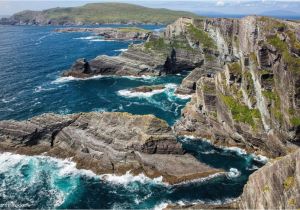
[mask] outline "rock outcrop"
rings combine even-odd
[[[55,32],[63,33],[80,32],[89,32],[102,37],[107,40],[147,40],[151,32],[147,30],[140,28],[130,27],[126,27],[128,28],[66,28],[56,29]]]
[[[156,34],[152,33],[144,44],[135,44],[130,46],[128,51],[124,52],[119,56],[100,56],[88,62],[91,67],[91,72],[87,74],[83,73],[80,68],[78,70],[74,64],[70,70],[64,73],[63,76],[85,77],[89,77],[101,74],[106,75],[116,75],[123,76],[127,75],[140,76],[145,75],[158,76],[168,74],[175,74],[180,72],[183,70],[190,70],[203,65],[204,58],[203,54],[200,50],[193,47],[187,35],[183,34],[174,37],[165,32],[161,34]],[[172,25],[176,25],[181,24],[181,20],[185,18],[181,18]]]
[[[239,204],[240,209],[300,209],[300,150],[299,150],[282,158],[273,162],[269,163],[251,175],[247,183],[244,188],[243,193],[240,199]]]
[[[182,148],[181,144],[176,141],[176,138],[171,129],[166,122],[151,115],[146,115],[142,116],[125,113],[79,113],[81,114],[65,115],[45,114],[26,121],[0,121],[0,151],[8,151],[23,154],[32,155],[36,155],[40,154],[62,158],[71,158],[77,163],[77,167],[92,170],[98,174],[109,173],[123,174],[130,170],[132,173],[137,174],[143,172],[150,177],[154,177],[163,176],[163,180],[170,183],[175,183],[207,176],[221,171],[213,168],[212,168],[198,161],[193,156],[186,154]]]
[[[183,82],[178,91],[189,93],[195,91],[191,101],[183,111],[181,120],[175,126],[178,135],[192,135],[209,139],[215,144],[230,146],[238,146],[252,152],[256,151],[270,157],[284,156],[299,145],[300,116],[298,98],[300,71],[300,59],[296,49],[300,49],[300,41],[297,33],[300,29],[299,23],[254,16],[250,16],[240,19],[212,19],[194,20],[187,30],[191,30],[189,35],[194,44],[193,39],[199,39],[199,44],[194,46],[204,53],[204,64],[201,68],[205,71],[195,69]],[[179,34],[178,30],[174,30],[174,35]],[[212,68],[221,69],[209,72]],[[167,32],[169,37],[172,32]]]

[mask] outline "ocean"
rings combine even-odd
[[[118,55],[130,45],[133,41],[106,41],[101,38],[88,33],[57,33],[53,32],[56,27],[18,26],[0,26],[0,120],[24,120],[40,114],[51,112],[65,114],[95,111],[109,111],[128,112],[136,114],[152,114],[167,121],[171,127],[180,116],[181,110],[190,99],[180,97],[174,94],[176,88],[188,72],[172,76],[154,77],[95,77],[87,79],[61,78],[61,73],[69,68],[75,60],[82,57],[91,59],[99,55]],[[76,164],[70,160],[60,160],[53,158],[38,156],[31,157],[7,153],[0,153],[0,208],[70,208],[74,209],[91,208],[103,209],[112,208],[140,208],[161,208],[171,203],[180,205],[188,203],[221,203],[230,201],[240,195],[249,175],[265,163],[265,159],[245,152],[237,148],[218,148],[213,146],[205,140],[183,137],[178,139],[183,145],[186,151],[208,165],[222,169],[227,173],[222,175],[175,185],[170,185],[163,183],[161,178],[150,179],[141,174],[135,177],[129,173],[122,176],[118,176],[110,174],[98,176],[89,171],[76,169]],[[165,84],[166,88],[162,91],[158,91],[150,94],[130,94],[127,89],[143,85],[153,85],[155,84]],[[146,25],[141,27],[152,30],[159,30],[161,26]],[[115,25],[110,27],[119,27]]]

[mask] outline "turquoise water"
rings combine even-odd
[[[0,26],[0,120],[9,119],[26,119],[47,112],[53,112],[61,114],[95,111],[124,111],[136,114],[153,114],[165,120],[171,125],[179,118],[181,110],[189,100],[175,96],[174,91],[188,72],[184,72],[180,75],[168,76],[158,78],[148,77],[141,78],[127,77],[99,77],[86,80],[77,80],[73,78],[60,78],[61,73],[70,67],[77,58],[84,57],[90,59],[102,54],[111,55],[117,55],[133,42],[106,41],[87,33],[53,33],[54,27],[26,27]],[[97,176],[88,171],[77,170],[74,163],[70,161],[64,161],[46,157],[32,157],[13,155],[8,153],[0,154],[0,208],[131,208],[148,208],[161,207],[167,203],[211,202],[215,203],[226,202],[240,195],[249,175],[262,165],[255,156],[249,155],[235,149],[230,150],[217,148],[204,141],[185,138],[181,138],[184,148],[195,157],[211,166],[223,169],[227,172],[225,175],[203,180],[172,186],[167,185],[159,179],[151,180],[142,175],[134,177],[129,174],[119,177],[111,175],[104,176]],[[165,84],[166,88],[161,92],[155,94],[137,95],[128,94],[127,89],[134,87],[155,84]],[[141,26],[153,30],[160,29],[156,26]]]

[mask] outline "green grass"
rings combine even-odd
[[[288,190],[294,186],[295,182],[294,177],[290,176],[289,177],[288,176],[284,182],[284,186],[285,190]]]
[[[268,17],[263,17],[259,18],[259,21],[263,22],[264,24],[263,30],[267,31],[271,31],[273,29],[277,30],[275,31],[281,30],[279,31],[283,31],[287,29],[287,25],[281,21]]]
[[[126,23],[130,22],[149,23],[154,23],[169,24],[181,17],[198,17],[196,14],[188,12],[180,11],[176,11],[165,9],[155,9],[131,4],[123,3],[91,3],[80,7],[60,8],[56,8],[45,10],[41,12],[42,17],[60,22],[66,21],[75,22],[81,22],[85,24],[90,24],[97,23],[101,24],[108,23]],[[24,18],[28,16],[31,18],[32,11],[28,12],[24,13],[20,13],[16,14],[19,18]]]
[[[297,127],[300,126],[300,118],[298,117],[292,117],[291,121],[290,119],[292,125]]]
[[[121,32],[137,32],[146,33],[151,31],[143,29],[142,28],[132,27],[127,27],[125,28],[119,28],[117,29]]]
[[[261,118],[260,112],[256,109],[249,109],[247,106],[242,104],[238,101],[232,97],[230,96],[221,95],[221,99],[230,110],[234,120],[238,122],[242,122],[251,125],[254,129],[256,126],[256,124],[257,120]]]
[[[164,51],[169,49],[170,47],[170,45],[166,44],[164,38],[157,38],[159,39],[151,40],[149,41],[144,44],[145,48],[150,50],[151,48],[151,50],[160,51]]]
[[[228,66],[230,73],[234,73],[233,74],[238,76],[239,74],[241,77],[242,73],[242,69],[241,66],[239,62],[235,62],[233,63],[228,65]]]
[[[214,40],[204,31],[200,29],[195,27],[194,25],[190,24],[187,29],[192,38],[193,39],[197,41],[201,44],[203,48],[208,49],[215,49],[218,47],[215,44]]]
[[[173,48],[178,49],[183,49],[189,51],[195,51],[189,44],[186,39],[181,39],[179,38],[168,41],[163,38],[158,38],[158,39],[147,41],[144,45],[147,50],[150,50],[159,51],[163,53],[169,51]]]
[[[284,62],[287,64],[288,68],[288,70],[294,73],[300,73],[300,58],[295,57],[290,53],[288,44],[284,41],[280,40],[280,39],[277,35],[268,37],[268,42],[279,50],[283,57]]]

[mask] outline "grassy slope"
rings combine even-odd
[[[145,23],[161,23],[166,24],[170,23],[174,21],[178,18],[184,16],[192,17],[196,17],[196,15],[192,13],[188,12],[167,10],[168,9],[154,9],[130,4],[120,3],[94,3],[92,4],[87,4],[81,7],[59,8],[55,8],[43,11],[42,14],[48,19],[60,20],[64,19],[69,20],[73,22],[92,23],[126,23],[130,21],[133,21]],[[25,13],[20,13],[16,15],[28,16],[28,11]]]

